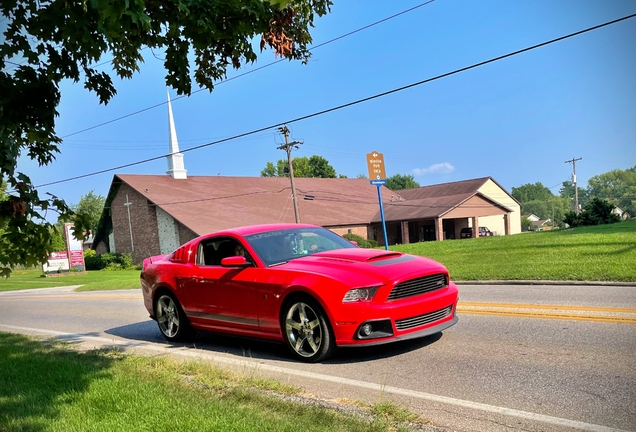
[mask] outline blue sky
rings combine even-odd
[[[365,154],[373,150],[384,153],[387,175],[412,173],[421,185],[427,185],[490,176],[508,190],[526,183],[541,182],[557,194],[561,183],[571,177],[571,165],[563,162],[574,157],[584,158],[576,164],[579,184],[586,187],[588,178],[615,169],[625,169],[636,165],[636,17],[571,39],[359,105],[289,125],[293,138],[305,142],[294,156],[322,155],[342,174],[352,177],[367,172]],[[305,115],[418,81],[636,12],[635,0],[532,0],[500,1],[438,0],[384,23],[315,50],[308,65],[284,62],[218,86],[212,94],[206,91],[172,102],[180,148],[184,149]],[[44,169],[23,157],[18,168],[29,175],[36,186],[168,153],[167,106],[163,106],[65,139],[56,161]],[[63,83],[57,130],[61,137],[167,100],[162,63],[146,49],[146,62],[135,79],[116,82],[118,93],[108,106],[99,105],[97,97],[78,84]],[[285,153],[276,149],[283,139],[274,130],[184,154],[188,175],[258,176],[267,162],[283,158]],[[335,0],[331,14],[318,20],[312,36],[317,44],[419,4],[424,1]],[[90,190],[106,196],[113,172],[41,188],[74,204]],[[168,166],[163,159],[114,172],[131,174],[164,174]],[[229,73],[230,77],[276,60],[271,51],[265,51],[257,63]]]

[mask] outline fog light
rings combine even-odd
[[[373,327],[371,323],[366,323],[368,324],[363,325],[361,329],[361,333],[363,336],[367,336],[371,335],[372,331],[373,331]]]

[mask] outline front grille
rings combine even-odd
[[[397,330],[405,330],[424,325],[440,320],[447,317],[451,314],[453,305],[437,311],[422,315],[406,319],[398,320],[395,323]]]
[[[436,274],[406,281],[398,284],[394,287],[389,295],[387,300],[390,301],[414,296],[448,287],[448,281],[445,274]]]

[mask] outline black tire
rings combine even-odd
[[[156,299],[154,308],[155,312],[155,318],[163,337],[169,341],[174,342],[186,340],[192,336],[192,331],[188,320],[180,304],[174,295],[168,292],[162,292]]]
[[[295,358],[302,361],[312,363],[319,362],[333,355],[336,349],[335,338],[326,314],[318,303],[310,297],[303,296],[293,298],[285,303],[281,316],[281,325],[286,344]]]

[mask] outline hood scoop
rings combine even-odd
[[[311,256],[318,258],[341,260],[360,262],[373,262],[382,260],[399,258],[403,256],[402,253],[386,251],[381,251],[373,249],[348,248],[346,249],[341,249],[317,253]]]
[[[369,257],[364,261],[374,261],[384,259],[397,258],[403,255],[403,254],[395,252],[386,252],[384,253],[378,254],[374,256]]]

